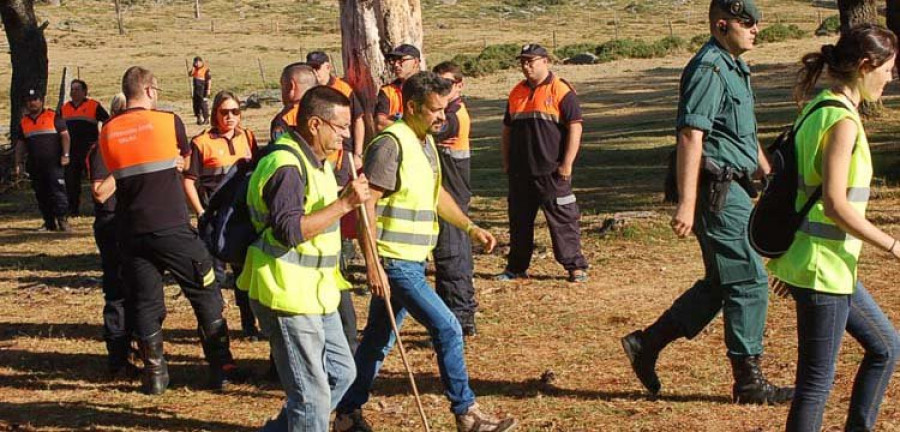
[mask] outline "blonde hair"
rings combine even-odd
[[[126,98],[124,94],[120,92],[113,97],[110,102],[110,116],[114,116],[120,113],[125,110],[126,106]]]

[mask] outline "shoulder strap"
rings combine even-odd
[[[811,108],[791,132],[792,139],[795,143],[796,138],[796,134],[802,126],[806,119],[807,119],[816,111],[822,108],[831,107],[846,109],[846,105],[838,101],[831,99],[827,99],[819,102]],[[814,205],[822,196],[822,185],[819,185],[812,194],[798,213],[799,220],[804,220]],[[853,151],[855,151],[856,147],[855,145]]]

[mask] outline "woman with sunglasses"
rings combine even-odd
[[[859,255],[864,242],[890,253],[893,259],[900,259],[898,240],[873,225],[865,216],[873,172],[871,151],[857,109],[861,102],[878,100],[892,76],[898,40],[892,32],[876,25],[862,25],[841,36],[836,45],[823,45],[822,50],[804,55],[795,91],[798,102],[806,97],[826,70],[834,83],[808,102],[799,117],[806,119],[796,133],[796,148],[800,180],[797,203],[801,207],[817,188],[821,188],[822,197],[812,208],[786,254],[769,262],[769,270],[777,278],[775,289],[780,296],[791,295],[796,302],[798,343],[798,358],[795,394],[787,421],[786,431],[820,431],[827,399],[834,382],[836,361],[844,332],[849,333],[865,351],[855,378],[845,431],[873,431],[880,406],[900,351],[900,338],[895,328],[857,277]],[[811,110],[823,101],[837,101],[843,106],[826,106]]]
[[[190,206],[199,218],[204,212],[211,194],[219,185],[231,167],[239,161],[251,159],[257,147],[256,139],[251,131],[240,126],[241,116],[240,102],[234,94],[228,91],[221,91],[214,96],[212,127],[196,136],[192,139],[192,150],[189,167],[184,174],[184,189]],[[235,290],[235,301],[239,308],[244,336],[253,339],[258,338],[259,334],[255,318],[250,307],[246,292]],[[215,274],[220,286],[226,286],[225,262],[215,260]]]

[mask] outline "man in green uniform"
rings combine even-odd
[[[651,393],[656,394],[661,386],[654,367],[660,351],[671,342],[681,337],[693,338],[722,311],[725,323],[725,342],[734,377],[733,398],[738,403],[775,404],[787,402],[792,398],[793,389],[773,386],[764,378],[759,365],[768,301],[767,276],[760,258],[751,248],[745,232],[752,206],[750,181],[765,175],[770,169],[758,143],[749,68],[739,55],[753,48],[760,14],[752,0],[712,0],[709,11],[711,38],[690,61],[682,74],[677,119],[677,186],[680,199],[670,226],[680,238],[692,232],[698,237],[706,271],[705,276],[679,297],[668,311],[647,329],[635,331],[622,339],[623,346],[639,379]]]

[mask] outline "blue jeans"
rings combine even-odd
[[[791,292],[796,302],[798,342],[798,360],[795,392],[785,429],[790,432],[799,431],[820,432],[826,402],[834,381],[836,362],[844,330],[861,344],[865,353],[854,381],[845,431],[873,431],[882,400],[900,352],[900,335],[860,282],[852,295],[835,295],[822,293],[803,288],[791,287]]]
[[[355,376],[355,367],[337,312],[324,315],[301,314],[292,315],[274,311],[252,299],[251,306],[259,321],[262,331],[268,338],[280,380],[287,398],[277,418],[268,421],[261,430],[266,432],[285,431],[298,432],[302,431],[319,432],[328,430],[330,413],[341,399]]]
[[[425,263],[384,258],[384,268],[389,280],[391,292],[391,303],[399,330],[407,313],[426,327],[430,335],[437,358],[440,375],[446,395],[451,402],[451,411],[457,414],[464,414],[475,401],[475,396],[469,385],[469,379],[465,362],[462,332],[459,322],[428,283],[425,276]],[[338,412],[349,413],[362,407],[369,400],[369,392],[385,358],[396,341],[392,332],[385,302],[382,298],[373,296],[370,305],[368,319],[361,342],[355,354],[357,377],[337,408]]]

